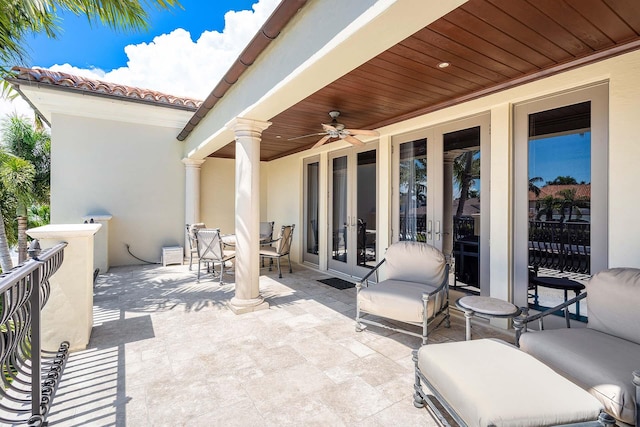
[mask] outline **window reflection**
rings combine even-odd
[[[401,144],[400,143],[399,178],[399,209],[400,223],[399,240],[426,241],[427,181],[427,169],[426,138]]]
[[[590,274],[591,176],[591,159],[590,101],[529,115],[528,169],[529,201],[528,209],[529,219],[529,265],[533,273],[537,274],[540,269],[549,269],[560,273],[569,272]]]

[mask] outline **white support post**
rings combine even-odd
[[[234,130],[236,142],[235,176],[236,186],[235,211],[236,215],[235,224],[236,243],[235,276],[236,281],[235,295],[228,304],[234,313],[240,314],[269,308],[268,304],[259,293],[259,233],[260,211],[260,149],[261,133],[272,123],[241,118],[236,118],[227,124],[226,128]]]
[[[200,177],[201,167],[205,160],[201,160],[185,158],[182,161],[185,166],[185,224],[192,224],[200,222]],[[186,251],[189,246],[188,237],[185,232],[185,238],[184,247]]]

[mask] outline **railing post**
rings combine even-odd
[[[41,408],[40,410],[42,394],[41,375],[42,366],[41,361],[41,316],[40,293],[41,270],[42,262],[38,261],[37,256],[31,258],[41,266],[33,271],[31,278],[32,278],[30,296],[31,318],[31,368],[32,410],[32,415],[41,415]]]

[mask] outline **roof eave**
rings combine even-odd
[[[277,38],[281,31],[290,21],[302,7],[306,4],[307,0],[282,0],[282,1],[263,25],[208,96],[176,138],[181,141],[185,140],[191,132],[218,102],[240,78],[244,73],[264,51],[271,42]]]

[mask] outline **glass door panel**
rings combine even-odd
[[[356,230],[357,266],[371,269],[376,265],[377,259],[376,244],[377,236],[376,213],[377,207],[376,150],[371,150],[357,153],[356,186],[356,205],[355,209],[357,219]]]
[[[399,183],[398,187],[399,197],[399,240],[426,241],[427,192],[427,150],[426,138],[400,144],[399,151]]]
[[[608,88],[606,84],[599,84],[592,87],[561,94],[519,105],[515,109],[515,191],[514,261],[515,265],[514,300],[520,307],[529,304],[538,309],[555,306],[564,300],[563,291],[544,287],[545,280],[550,277],[557,282],[573,286],[576,281],[585,283],[590,276],[607,267],[607,187],[607,144]]]
[[[330,269],[352,277],[362,277],[377,263],[377,150],[368,146],[339,152],[329,159],[330,167],[330,180],[329,215],[331,232],[328,265]]]
[[[529,115],[528,162],[529,202],[529,240],[533,245],[530,251],[530,263],[536,270],[540,268],[549,268],[557,272],[570,272],[590,274],[590,259],[591,157],[590,102],[585,102]]]
[[[480,204],[480,126],[444,133],[443,136],[445,175],[448,167],[452,176],[450,180],[444,182],[445,187],[444,191],[451,197],[446,205],[451,207],[451,212],[447,214],[445,208],[444,226],[445,230],[452,230],[452,236],[445,235],[444,239],[449,240],[442,245],[446,248],[452,248],[455,261],[455,280],[452,286],[470,286],[479,289],[480,277],[480,264],[479,260],[481,211]],[[452,224],[446,223],[451,219]]]
[[[348,260],[348,243],[347,236],[350,219],[348,216],[348,195],[347,156],[343,156],[332,159],[332,182],[331,217],[332,221],[331,236],[332,243],[331,248],[331,260],[346,264]]]
[[[319,210],[319,161],[305,163],[305,226],[304,255],[303,260],[317,265],[319,262],[319,248],[318,240]]]

